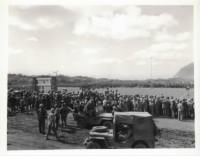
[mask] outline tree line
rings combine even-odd
[[[157,88],[187,88],[185,87],[193,88],[194,86],[194,81],[192,80],[176,78],[165,79],[141,80],[127,80],[107,79],[97,79],[89,77],[85,77],[81,76],[71,77],[62,75],[58,75],[57,78],[57,86],[64,87],[95,87],[99,88],[106,87],[139,87],[152,88],[150,87]],[[33,77],[36,77],[34,76],[28,76],[20,74],[9,74],[8,77],[8,87],[12,88],[23,87],[31,87],[32,85]],[[49,76],[47,75],[39,75],[42,76]]]

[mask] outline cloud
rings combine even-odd
[[[176,44],[174,47],[175,50],[182,50],[186,49],[189,45],[186,43],[178,43],[180,44]]]
[[[10,10],[9,15],[13,18],[17,18],[9,22],[13,25],[9,28],[9,47],[11,47],[9,54],[9,72],[28,73],[32,74],[47,73],[58,70],[63,74],[72,75],[82,75],[99,77],[120,78],[128,79],[137,77],[143,79],[149,76],[149,72],[150,57],[153,56],[154,71],[156,71],[156,75],[162,77],[173,72],[186,63],[193,60],[191,39],[192,31],[191,23],[192,19],[190,13],[192,9],[180,11],[178,6],[174,7],[168,6],[143,6],[139,7],[127,6],[82,6],[76,7],[66,6],[65,9],[60,6],[33,6],[29,8],[22,8],[16,6]],[[42,58],[48,58],[47,62]],[[37,66],[34,65],[37,61]]]
[[[152,43],[151,45],[147,47],[137,51],[134,53],[132,55],[129,59],[135,58],[135,57],[139,59],[146,59],[152,57],[157,59],[155,60],[161,63],[163,63],[159,60],[174,60],[187,57],[185,49],[186,50],[190,45],[191,33],[187,32],[180,32],[174,33],[163,30],[163,31],[156,32]],[[146,61],[142,60],[137,64],[144,64],[144,62]]]
[[[14,26],[26,31],[31,31],[41,29],[51,29],[60,27],[64,25],[64,23],[60,20],[52,17],[44,16],[40,16],[36,18],[31,19],[30,21],[28,20],[24,20],[18,16],[10,15],[9,18],[9,24],[10,26]]]
[[[83,48],[82,50],[82,54],[85,55],[95,55],[99,53],[99,50],[98,49],[88,48]]]
[[[112,58],[102,58],[104,59],[92,60],[88,63],[95,64],[120,64],[124,61],[122,59]]]
[[[80,44],[76,41],[68,41],[67,44],[76,46],[76,45]]]
[[[191,33],[187,32],[184,32],[172,34],[172,33],[170,34],[169,32],[165,31],[160,31],[162,32],[158,32],[156,33],[154,38],[156,42],[183,42],[189,40],[191,37]]]
[[[174,60],[186,57],[188,56],[185,54],[183,54],[183,52],[189,45],[186,43],[168,42],[164,42],[162,43],[155,43],[148,47],[138,51],[132,55],[129,59],[133,58],[137,58],[137,60],[144,62],[144,60],[152,58],[156,59],[157,62],[164,63],[159,61],[163,60],[167,61],[171,60]]]
[[[170,14],[164,13],[157,16],[153,15],[148,15],[142,14],[141,9],[138,7],[130,7],[124,8],[126,7],[122,8],[116,8],[110,9],[110,11],[105,12],[103,11],[99,12],[98,10],[92,14],[88,11],[82,13],[80,18],[77,22],[74,29],[74,33],[77,35],[89,35],[106,38],[110,38],[119,40],[123,40],[131,38],[139,38],[150,37],[153,31],[156,31],[160,29],[166,29],[177,24],[178,23],[174,17]]]
[[[18,49],[8,48],[8,52],[10,55],[15,54],[20,54],[24,53],[24,50],[22,49]]]
[[[184,33],[180,33],[176,36],[176,40],[179,41],[185,41],[191,38],[191,33],[187,32],[182,32]]]
[[[34,30],[37,28],[35,26],[28,23],[27,23],[19,18],[14,16],[10,17],[9,16],[8,23],[10,26],[14,26],[18,27],[23,30],[28,31]]]
[[[52,18],[45,16],[41,17],[38,17],[36,20],[36,26],[37,24],[38,28],[42,28],[49,29],[56,28],[62,26],[63,26],[63,24],[60,20]]]
[[[33,36],[26,39],[29,41],[37,42],[38,40],[38,38]]]

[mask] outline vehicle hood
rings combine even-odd
[[[99,117],[112,118],[113,118],[112,113],[102,113],[97,116]]]

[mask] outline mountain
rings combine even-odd
[[[175,74],[174,78],[179,78],[191,80],[194,80],[194,63],[191,63],[187,65],[182,68]]]

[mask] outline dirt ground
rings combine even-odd
[[[161,134],[158,138],[158,142],[156,142],[156,148],[194,148],[195,146],[194,126],[194,121],[192,120],[179,121],[175,119],[170,119],[160,118],[156,118],[158,119],[154,119],[156,123],[156,124],[161,130]]]
[[[8,117],[8,127],[7,136],[8,140],[7,144],[8,150],[17,150],[40,149],[84,149],[83,143],[84,139],[88,136],[89,130],[81,129],[77,129],[74,131],[66,130],[68,131],[63,131],[59,130],[59,141],[54,136],[50,136],[50,140],[46,140],[44,135],[38,133],[38,124],[36,114],[32,113],[28,114],[24,114],[18,113],[16,116]],[[194,121],[178,121],[175,119],[155,118],[156,125],[160,128],[161,132],[160,137],[157,137],[158,141],[156,143],[156,148],[191,148],[195,147],[194,132]]]

